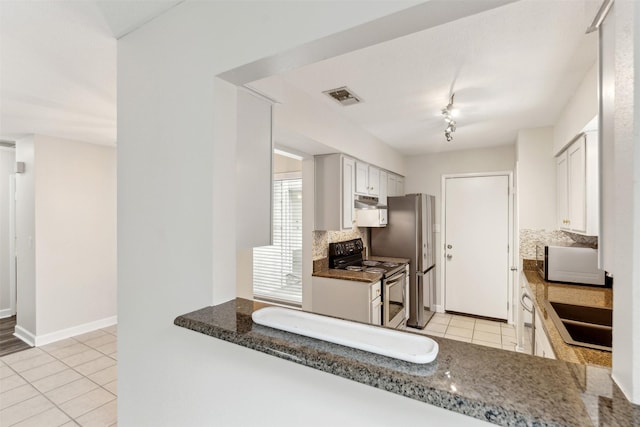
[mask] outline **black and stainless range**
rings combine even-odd
[[[370,273],[382,274],[381,286],[382,292],[382,325],[395,328],[406,323],[408,312],[407,290],[408,286],[406,263],[387,262],[372,260],[365,260],[363,256],[364,248],[362,239],[357,239],[329,244],[329,268],[340,269]]]

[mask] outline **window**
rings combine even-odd
[[[273,245],[253,249],[253,291],[256,298],[300,306],[302,301],[302,180],[299,173],[275,175],[273,193]]]

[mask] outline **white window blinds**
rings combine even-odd
[[[253,253],[253,288],[255,297],[270,300],[301,305],[302,297],[302,184],[301,178],[274,180],[273,199],[273,245],[254,248]]]

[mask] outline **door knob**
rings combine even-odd
[[[448,254],[447,253],[446,258],[450,260],[451,258],[452,260],[452,254]]]

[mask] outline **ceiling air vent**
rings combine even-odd
[[[339,88],[328,90],[323,92],[335,100],[339,103],[344,106],[355,104],[361,102],[361,98],[356,95],[348,88],[345,86]]]

